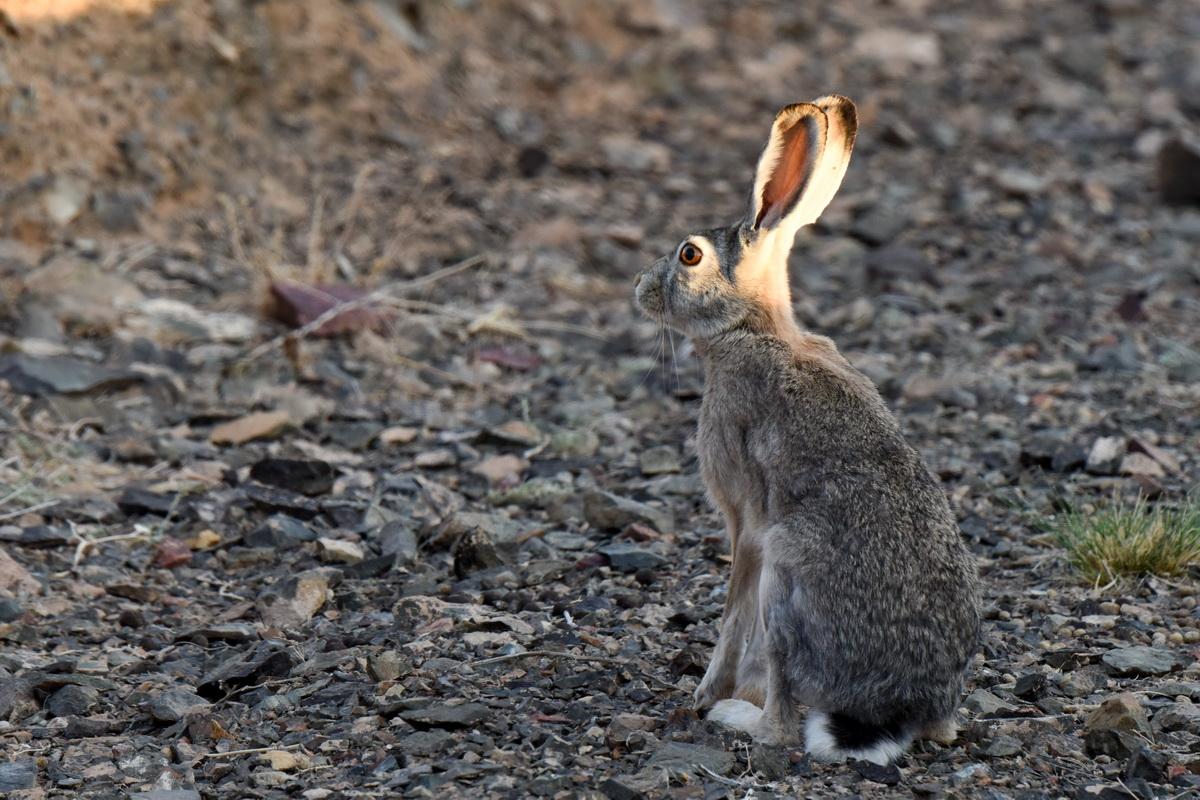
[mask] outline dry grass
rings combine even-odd
[[[1105,583],[1125,577],[1149,575],[1169,576],[1179,574],[1200,563],[1200,495],[1192,495],[1177,507],[1152,506],[1140,497],[1136,502],[1122,502],[1087,513],[1076,509],[1067,510],[1056,523],[1057,540],[1066,549],[1071,561],[1089,581]]]

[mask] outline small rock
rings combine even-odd
[[[315,541],[318,537],[316,533],[297,519],[283,514],[274,514],[266,519],[259,527],[243,538],[246,546],[279,549],[288,549],[300,546],[304,542]]]
[[[1143,746],[1131,755],[1126,765],[1125,772],[1125,779],[1130,780],[1140,779],[1153,783],[1166,783],[1168,758],[1165,754],[1159,753]]]
[[[1020,740],[1010,735],[1000,734],[987,744],[982,753],[989,758],[1000,758],[1009,757],[1016,755],[1024,750],[1024,745]]]
[[[1108,698],[1089,716],[1084,725],[1084,732],[1096,730],[1128,730],[1149,738],[1152,733],[1148,719],[1137,697],[1128,693],[1123,693]]]
[[[671,473],[677,473],[681,471],[680,461],[675,449],[669,446],[662,446],[649,449],[641,453],[639,459],[640,469],[643,475],[650,476]]]
[[[665,145],[658,142],[639,139],[631,136],[615,134],[603,138],[600,143],[600,149],[609,167],[616,170],[625,170],[633,172],[664,172],[669,169],[671,161],[671,151]]]
[[[329,563],[358,564],[365,558],[363,549],[359,544],[349,541],[324,537],[320,537],[318,541],[319,554],[322,561]]]
[[[210,435],[210,441],[215,444],[239,445],[254,440],[276,438],[290,423],[290,415],[284,411],[273,411],[269,412],[256,412],[217,426]]]
[[[964,704],[968,709],[982,715],[988,715],[1003,712],[1007,713],[1015,711],[1015,706],[1003,700],[987,690],[982,688],[974,690],[965,700]]]
[[[658,727],[660,721],[653,717],[629,713],[615,714],[605,732],[605,737],[610,746],[617,745],[625,745],[633,734],[643,732],[652,731]]]
[[[472,727],[493,715],[489,708],[479,703],[465,703],[458,705],[440,704],[401,712],[398,716],[415,727],[422,728],[456,729]]]
[[[1134,476],[1148,476],[1152,478],[1165,478],[1165,471],[1161,465],[1149,456],[1142,453],[1128,453],[1123,457],[1119,470],[1119,474]]]
[[[1126,440],[1122,437],[1111,436],[1097,438],[1089,451],[1086,463],[1086,468],[1089,473],[1100,475],[1116,475],[1126,451]]]
[[[21,759],[0,764],[0,793],[14,792],[26,789],[31,789],[36,785],[37,773],[36,761],[32,759]]]
[[[1085,749],[1091,756],[1106,755],[1115,758],[1126,758],[1140,747],[1143,740],[1151,738],[1152,732],[1148,720],[1136,696],[1126,693],[1107,698],[1089,717],[1083,726]]]
[[[900,783],[902,776],[899,767],[894,764],[881,765],[866,761],[855,760],[850,762],[850,767],[864,779],[889,786],[893,786]]]
[[[1177,702],[1160,708],[1155,715],[1153,721],[1155,729],[1163,732],[1186,731],[1195,735],[1200,735],[1200,706],[1190,702]]]
[[[455,541],[451,551],[454,561],[454,571],[456,576],[463,578],[474,572],[485,570],[500,566],[504,563],[499,554],[491,538],[483,528],[476,527],[462,533]]]
[[[307,769],[311,767],[311,760],[302,753],[285,750],[270,750],[260,755],[261,760],[268,764],[272,770],[284,772],[300,769]]]
[[[633,523],[642,523],[650,525],[660,532],[671,532],[674,528],[674,515],[667,509],[663,509],[616,495],[608,492],[592,490],[585,494],[583,500],[583,508],[585,519],[594,527],[600,530],[621,530]]]
[[[203,711],[210,705],[208,701],[189,690],[183,689],[170,689],[154,694],[146,705],[147,712],[155,719],[161,722],[172,723],[180,721],[189,715]]]
[[[766,781],[778,781],[786,778],[792,773],[792,764],[790,760],[790,753],[787,748],[769,745],[757,741],[753,746],[749,756],[755,772],[762,776]],[[890,771],[885,777],[881,771],[878,778],[867,778],[882,783],[891,778]],[[892,767],[895,771],[895,778],[898,783],[900,776],[898,768]],[[857,770],[857,764],[869,762],[853,762],[851,766]],[[878,767],[871,763],[870,767]]]
[[[312,496],[326,494],[332,489],[337,472],[332,465],[324,461],[276,458],[266,458],[255,463],[250,470],[250,478],[261,483]]]
[[[260,788],[277,788],[285,786],[291,778],[284,772],[276,770],[260,769],[252,773],[251,777],[254,785]]]
[[[377,682],[394,681],[411,670],[411,663],[395,650],[385,650],[368,658],[367,665],[368,674]]]
[[[1174,138],[1164,142],[1158,153],[1157,160],[1159,190],[1164,202],[1175,205],[1200,205],[1200,147],[1181,138]]]
[[[434,755],[444,757],[446,751],[454,741],[453,735],[443,730],[433,730],[417,731],[401,739],[398,744],[401,751],[410,755],[425,756]]]
[[[19,602],[11,598],[4,598],[0,597],[0,623],[5,623],[12,622],[21,618],[25,612]]]
[[[639,782],[638,776],[619,776],[606,779],[599,787],[600,792],[609,800],[646,800],[647,794],[638,786]]]
[[[406,563],[410,563],[415,559],[418,549],[418,543],[416,534],[411,525],[403,520],[397,520],[386,523],[379,531],[378,538],[379,549],[383,555],[396,556]]]
[[[416,440],[419,434],[419,430],[411,427],[397,426],[387,428],[380,432],[377,438],[380,444],[390,446],[404,444],[408,444]]]
[[[1013,695],[1022,699],[1030,701],[1037,699],[1042,693],[1046,684],[1047,679],[1043,673],[1036,672],[1032,672],[1019,676],[1013,690]]]
[[[5,379],[16,392],[29,395],[62,394],[92,394],[124,388],[143,381],[143,377],[139,373],[105,367],[94,363],[64,356],[52,356],[36,358],[22,354],[15,354],[0,358],[0,379]]]
[[[288,650],[273,642],[265,641],[256,644],[249,652],[235,653],[202,677],[198,685],[198,691],[207,697],[219,698],[235,687],[251,685],[266,678],[286,677],[290,672],[295,661]],[[327,571],[336,573],[336,569]]]
[[[635,572],[642,569],[656,569],[667,563],[667,559],[652,551],[640,548],[635,545],[621,542],[616,542],[599,548],[598,552],[607,557],[615,569],[625,572]]]
[[[14,594],[18,593],[37,594],[41,592],[42,584],[20,564],[10,556],[4,549],[0,548],[0,592]]]
[[[293,628],[307,622],[325,603],[331,586],[340,578],[340,574],[332,568],[322,568],[303,572],[281,581],[261,594],[257,603],[259,612],[264,622],[272,627]]]
[[[45,710],[55,717],[82,716],[86,715],[99,703],[100,693],[94,688],[76,685],[66,685],[56,691],[48,697],[44,705]]]
[[[510,454],[488,456],[471,468],[471,472],[481,476],[493,487],[506,487],[513,486],[519,483],[523,472],[529,467],[528,462],[521,458]]]
[[[1050,181],[1045,175],[1039,175],[1022,169],[1000,169],[993,177],[998,187],[1009,194],[1021,197],[1029,197],[1041,195],[1049,185]]]
[[[663,743],[648,761],[647,767],[663,769],[673,774],[682,773],[704,775],[697,767],[703,766],[717,775],[727,775],[734,767],[736,759],[732,753],[700,745],[690,744],[682,742],[669,741]]]
[[[856,57],[867,60],[881,62],[894,68],[919,67],[933,67],[941,64],[941,56],[938,38],[935,33],[888,27],[869,29],[858,35],[853,44],[853,53]]]
[[[955,786],[959,786],[977,781],[981,781],[990,777],[991,771],[987,765],[982,763],[971,763],[959,769],[950,775],[950,783]]]
[[[1166,648],[1137,645],[1110,650],[1102,655],[1101,660],[1115,676],[1148,676],[1163,675],[1182,668],[1186,663],[1183,657],[1173,651]]]

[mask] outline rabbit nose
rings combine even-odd
[[[646,274],[643,272],[639,273],[635,276],[634,287],[635,291]]]

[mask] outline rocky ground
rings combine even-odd
[[[0,0],[0,84],[0,789],[19,797],[696,797],[1188,797],[1200,792],[1200,615],[1193,576],[1086,585],[1045,528],[1056,511],[1139,494],[1174,504],[1200,477],[1200,150],[1200,7],[1190,0],[1088,2],[576,3],[331,1],[38,3]],[[895,768],[827,766],[758,746],[695,718],[689,701],[716,638],[728,557],[719,519],[702,497],[691,440],[703,375],[685,341],[665,337],[632,309],[631,276],[689,230],[735,219],[774,108],[834,89],[858,100],[863,127],[843,192],[793,257],[798,315],[872,376],[944,483],[986,580],[986,641],[963,702],[964,732],[955,746],[920,745]],[[353,289],[387,290],[296,341],[278,339]]]

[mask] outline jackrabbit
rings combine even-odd
[[[806,749],[820,760],[860,759],[885,764],[901,756],[917,735],[952,741],[965,672],[977,647],[980,613],[977,573],[940,485],[906,441],[873,384],[840,354],[830,339],[801,330],[792,315],[787,262],[798,229],[815,221],[836,193],[846,170],[857,131],[856,107],[842,96],[786,106],[777,114],[754,178],[748,215],[731,226],[695,232],[638,277],[636,300],[646,314],[688,335],[706,365],[706,385],[699,417],[697,448],[707,491],[725,518],[734,556],[719,643],[694,700],[712,718],[773,744],[800,744],[800,705],[811,706],[805,729]]]

